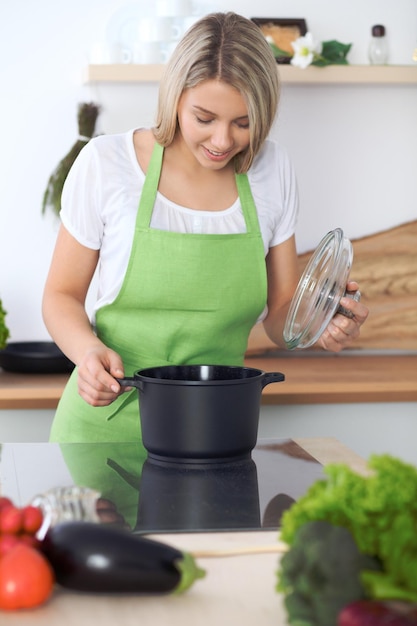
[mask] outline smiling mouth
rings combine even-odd
[[[211,157],[216,158],[223,158],[228,156],[231,152],[231,150],[220,152],[214,151],[207,148],[205,148],[206,151]]]

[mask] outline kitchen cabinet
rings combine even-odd
[[[326,353],[283,353],[269,351],[267,356],[251,356],[246,359],[245,365],[267,371],[277,371],[285,373],[286,379],[284,383],[268,385],[262,392],[262,405],[281,405],[383,402],[417,402],[417,352],[375,351],[370,353],[353,350],[346,350],[340,354]],[[67,380],[67,375],[60,374],[50,375],[24,375],[0,371],[0,409],[52,409],[56,407]]]
[[[397,85],[417,85],[417,65],[393,66],[373,66],[369,65],[347,66],[338,66],[334,65],[323,68],[312,66],[302,69],[287,65],[276,65],[283,84],[302,85],[310,84],[321,85],[330,84]],[[85,71],[84,82],[89,83],[101,82],[116,83],[127,82],[131,83],[152,82],[159,82],[164,70],[165,65],[115,64],[117,65],[104,64],[102,65],[89,65]]]

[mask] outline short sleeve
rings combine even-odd
[[[299,206],[298,189],[295,171],[291,161],[285,149],[273,140],[267,140],[261,151],[257,156],[251,169],[248,173],[259,217],[266,250],[283,242],[290,238],[295,232],[298,216]]]
[[[270,244],[270,247],[277,245],[294,235],[298,218],[299,208],[299,199],[297,181],[295,171],[292,163],[285,151],[281,148],[280,155],[277,159],[276,167],[279,174],[280,210]]]
[[[100,249],[103,233],[103,221],[100,215],[102,180],[102,175],[100,171],[95,145],[94,138],[80,152],[72,166],[64,184],[61,201],[61,210],[60,215],[63,225],[80,244],[92,249]]]

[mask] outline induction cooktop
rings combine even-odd
[[[282,513],[307,490],[312,483],[324,476],[322,465],[291,439],[259,440],[250,458],[208,464],[192,465],[155,460],[146,456],[139,444],[129,443],[64,444],[46,443],[7,443],[0,446],[0,492],[22,506],[29,503],[37,496],[51,489],[76,485],[98,490],[103,500],[112,503],[120,516],[136,533],[229,531],[238,530],[271,530],[279,528]]]

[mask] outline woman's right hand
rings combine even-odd
[[[78,391],[81,397],[89,404],[96,407],[109,405],[123,392],[130,390],[130,388],[121,386],[115,378],[124,378],[124,370],[121,357],[114,351],[102,344],[93,347],[87,352],[78,364]]]

